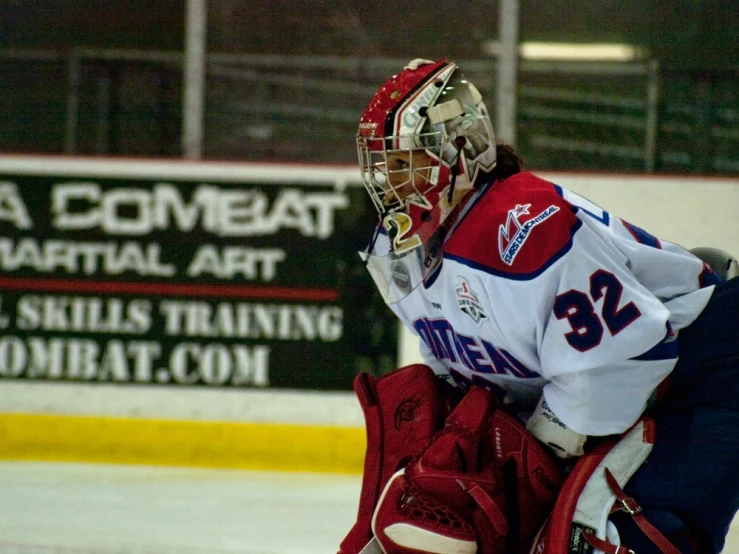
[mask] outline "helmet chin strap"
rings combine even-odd
[[[466,144],[467,140],[464,136],[458,136],[454,139],[454,143],[457,149],[457,152],[453,163],[451,169],[451,179],[449,188],[448,199],[448,203],[451,205],[452,200],[457,177],[459,173],[458,165],[462,150]]]

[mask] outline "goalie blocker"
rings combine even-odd
[[[621,437],[604,442],[580,458],[566,478],[560,464],[487,389],[472,387],[465,395],[436,377],[428,366],[416,363],[379,378],[360,373],[353,385],[366,419],[367,449],[357,521],[340,545],[339,554],[628,554],[632,551],[618,545],[618,535],[608,518],[616,509],[627,512],[650,540],[665,554],[680,554],[679,550],[644,518],[638,505],[622,489],[650,453],[654,442],[654,421],[644,418]]]

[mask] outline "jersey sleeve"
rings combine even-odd
[[[572,248],[552,270],[554,294],[549,309],[541,313],[541,327],[538,347],[542,374],[549,382],[544,388],[544,395],[551,408],[565,424],[577,432],[590,435],[605,435],[623,432],[634,423],[643,412],[653,391],[672,369],[677,359],[677,343],[669,324],[670,312],[661,301],[644,286],[630,270],[628,257],[611,243],[605,241],[587,225],[583,225],[574,238]]]

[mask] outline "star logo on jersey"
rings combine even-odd
[[[478,325],[480,325],[481,321],[487,317],[483,310],[476,294],[471,288],[467,280],[461,276],[458,277],[459,285],[455,288],[459,305],[461,311],[466,314]]]
[[[508,213],[512,214],[516,219],[522,215],[526,215],[530,214],[529,209],[532,204],[521,205],[517,204],[515,208]]]
[[[531,204],[517,204],[513,209],[509,210],[505,224],[499,227],[499,251],[501,258],[507,265],[512,266],[516,256],[528,238],[533,228],[546,220],[559,210],[559,206],[551,205],[539,214],[522,222],[522,216],[526,215],[530,215],[530,210]]]

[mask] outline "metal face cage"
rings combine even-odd
[[[438,184],[439,168],[439,155],[446,138],[441,132],[430,132],[416,135],[392,136],[379,138],[357,137],[357,147],[359,162],[363,183],[374,205],[381,217],[389,213],[404,210],[411,202],[431,210],[434,205],[424,196]]]

